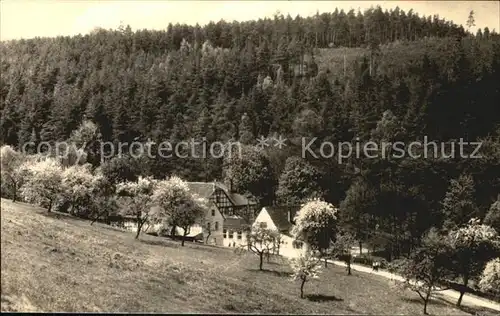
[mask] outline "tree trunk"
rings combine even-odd
[[[205,240],[205,244],[208,244],[209,237],[211,236],[211,229],[208,230],[208,235],[207,235]]]
[[[171,238],[174,239],[176,231],[176,225],[172,225],[172,227],[170,233]]]
[[[183,237],[181,242],[181,246],[185,246],[184,245],[186,239],[186,235],[187,237],[188,232],[187,228],[184,228],[184,232]]]
[[[326,257],[324,257],[324,265],[326,269],[328,266],[328,262]]]
[[[460,288],[460,295],[456,304],[456,306],[461,306],[461,303],[467,287],[468,285],[469,278],[467,274],[466,276],[463,277],[463,284]]]
[[[13,196],[12,201],[14,204],[17,200],[17,186],[15,182],[13,184]]]
[[[142,228],[143,224],[141,221],[138,221],[137,227],[137,231],[136,234],[135,239],[138,239],[140,232]]]
[[[358,244],[359,244],[359,246],[360,256],[362,253],[362,243],[360,240]],[[349,250],[350,252],[350,249]]]
[[[302,280],[300,290],[301,294],[300,295],[301,298],[304,298],[304,291],[303,291],[306,280],[306,277],[303,277]]]
[[[107,210],[100,213],[92,220],[91,225],[93,225],[101,216],[107,212],[107,211]]]
[[[427,308],[431,292],[432,288],[432,286],[428,288],[424,301],[424,307],[423,311],[424,315],[428,315]]]
[[[47,210],[49,211],[47,212],[51,212],[53,202],[51,201],[53,200],[49,200],[49,205]]]
[[[260,255],[260,260],[259,269],[262,270],[263,270],[263,257],[264,253],[262,252],[260,252],[259,257]]]
[[[350,259],[347,263],[347,269],[348,275],[351,275],[351,264]]]

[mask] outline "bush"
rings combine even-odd
[[[500,296],[500,258],[496,258],[488,262],[487,263],[481,276],[478,284],[480,289],[485,292],[490,292],[496,296]]]
[[[387,267],[388,271],[392,273],[402,273],[403,270],[404,272],[405,262],[406,264],[406,259],[397,259],[392,261],[387,265]]]
[[[368,255],[363,254],[359,256],[353,257],[352,262],[354,263],[372,267],[373,262],[379,262],[380,264],[380,268],[385,268],[389,265],[386,259],[381,257]]]

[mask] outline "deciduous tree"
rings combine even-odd
[[[182,228],[184,233],[182,241],[182,246],[184,246],[185,238],[190,232],[190,227],[196,223],[202,224],[207,210],[207,201],[190,192],[186,182],[175,176],[159,182],[155,189],[152,197],[155,207],[152,213],[151,220],[156,223],[167,223],[171,226],[173,232],[178,227]]]
[[[447,239],[451,247],[453,264],[450,265],[451,270],[462,279],[462,286],[460,289],[460,295],[456,304],[458,307],[461,304],[463,296],[472,277],[479,276],[486,262],[497,256],[500,249],[500,239],[497,232],[492,228],[486,225],[481,225],[479,219],[471,219],[468,224],[455,230],[450,231]]]
[[[332,254],[337,258],[345,262],[348,275],[351,275],[351,270],[352,254],[351,250],[353,245],[356,243],[356,239],[354,237],[350,232],[346,231],[342,231],[337,234],[336,239],[332,246]]]
[[[289,157],[286,161],[284,169],[280,176],[276,193],[278,202],[282,204],[295,205],[299,205],[312,198],[321,198],[323,194],[320,184],[321,178],[321,174],[319,170],[300,157]]]
[[[304,204],[296,215],[295,218],[295,224],[292,229],[292,235],[297,240],[305,242],[307,249],[318,251],[324,258],[326,263],[326,252],[330,247],[332,241],[335,241],[337,230],[337,209],[331,204],[321,200],[313,200]]]
[[[239,251],[249,250],[255,254],[259,256],[259,270],[263,271],[263,260],[265,255],[269,255],[274,248],[275,248],[276,244],[279,239],[279,232],[270,229],[264,228],[258,225],[254,225],[248,235],[247,240],[247,245],[240,247]]]
[[[35,159],[29,159],[20,167],[26,174],[26,179],[21,188],[21,194],[29,203],[36,203],[47,208],[49,213],[62,189],[62,166],[58,161],[52,158],[43,158],[39,160]]]
[[[12,201],[16,203],[18,191],[23,179],[20,167],[22,165],[24,158],[22,153],[18,152],[8,145],[5,145],[0,148],[0,168],[2,184],[5,184],[5,187],[10,189],[12,196]]]
[[[225,178],[227,183],[232,182],[233,190],[253,196],[257,198],[259,203],[266,205],[271,204],[273,199],[273,192],[275,181],[269,159],[265,153],[251,146],[242,146],[239,153],[234,145],[230,156],[225,159]]]
[[[471,175],[463,174],[457,179],[451,179],[449,187],[442,204],[442,214],[444,218],[444,227],[447,229],[455,229],[461,225],[466,224],[469,219],[474,217],[477,215],[478,209],[474,199],[474,182]]]
[[[98,173],[94,175],[91,169],[91,164],[86,164],[84,165],[75,165],[64,169],[62,173],[62,180],[61,184],[62,188],[62,198],[68,203],[71,208],[71,213],[80,216],[89,217],[93,200],[98,194],[100,189],[99,185],[102,180],[102,175]]]
[[[292,280],[300,280],[300,297],[304,299],[304,287],[305,283],[311,279],[318,279],[321,268],[320,260],[313,256],[312,252],[308,251],[307,252],[300,254],[300,256],[291,260],[291,266],[293,271]]]
[[[484,219],[483,223],[491,227],[497,231],[497,233],[500,233],[500,194],[497,198],[497,202],[496,200],[491,206]]]
[[[488,291],[500,296],[500,257],[495,259],[491,260],[487,263],[481,276],[479,283],[479,287],[484,291]]]
[[[423,313],[427,315],[427,307],[432,294],[438,291],[445,289],[440,286],[450,274],[449,269],[450,259],[450,250],[445,240],[445,236],[441,236],[436,230],[431,230],[424,238],[422,242],[422,246],[413,253],[410,258],[405,260],[400,272],[406,281],[402,283],[403,287],[411,290],[417,293],[424,303]]]
[[[358,241],[360,253],[362,255],[362,244],[367,241],[374,231],[373,215],[376,204],[376,192],[372,186],[364,179],[356,179],[348,190],[345,198],[340,205],[340,220],[352,233]]]
[[[137,181],[134,182],[130,181],[118,183],[116,187],[116,193],[121,199],[120,212],[122,216],[134,216],[136,223],[136,234],[135,238],[138,239],[140,233],[145,223],[150,219],[151,211],[153,204],[153,193],[158,181],[149,177],[139,177]]]

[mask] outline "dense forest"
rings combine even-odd
[[[256,197],[262,205],[277,203],[297,204],[311,196],[319,196],[341,207],[343,220],[355,229],[360,240],[369,240],[387,250],[390,257],[408,253],[430,226],[458,225],[472,216],[484,218],[500,192],[500,35],[486,28],[473,34],[437,16],[421,17],[417,13],[398,10],[384,11],[378,6],[364,12],[336,11],[305,18],[279,15],[257,21],[208,23],[205,27],[169,24],[165,31],[140,30],[133,32],[130,27],[121,26],[116,30],[97,29],[87,35],[7,41],[0,44],[1,143],[19,148],[27,142],[60,141],[68,139],[83,121],[90,120],[99,127],[101,141],[124,142],[152,140],[156,142],[206,138],[206,142],[236,140],[252,145],[259,136],[282,135],[290,141],[285,151],[270,147],[260,152],[250,150],[235,162],[216,158],[196,159],[147,159],[139,164],[141,173],[161,177],[174,174],[191,181],[231,180],[236,190]],[[480,159],[447,158],[444,153],[428,159],[379,159],[351,158],[340,164],[336,159],[300,159],[300,136],[333,142],[422,140],[425,135],[430,140],[451,144],[460,139],[483,142]],[[97,167],[101,162],[101,156],[90,161]]]

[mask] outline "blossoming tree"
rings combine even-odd
[[[321,200],[316,199],[305,203],[295,217],[295,224],[292,230],[293,237],[297,240],[305,242],[306,251],[310,250],[317,251],[326,259],[325,255],[331,244],[335,239],[337,229],[336,225],[337,221],[337,209],[331,204]]]
[[[83,212],[90,208],[92,203],[92,199],[96,196],[102,176],[100,173],[93,174],[90,163],[83,165],[74,165],[65,169],[62,173],[62,194],[65,200],[72,208],[72,213],[82,215]]]
[[[29,203],[36,203],[42,206],[46,206],[49,213],[50,212],[54,203],[61,192],[62,172],[62,166],[58,161],[52,158],[45,158],[41,159],[29,159],[20,167],[22,171],[26,176],[25,181],[21,188],[21,194]]]
[[[153,205],[152,200],[153,193],[158,181],[150,177],[139,177],[137,181],[133,182],[124,182],[117,184],[116,189],[117,194],[124,202],[120,211],[121,215],[125,215],[134,216],[136,221],[137,229],[135,238],[138,238],[143,226],[149,219],[151,209]]]
[[[151,220],[157,223],[167,223],[172,227],[172,231],[175,232],[176,227],[182,228],[184,233],[182,241],[182,246],[184,246],[185,238],[190,232],[191,226],[198,222],[202,224],[207,208],[207,204],[206,200],[201,198],[189,191],[187,183],[180,178],[175,176],[165,180],[159,181],[153,193],[152,199],[156,207],[153,210]]]
[[[304,287],[305,283],[311,279],[315,279],[319,278],[319,272],[321,271],[321,267],[320,260],[314,257],[311,251],[307,251],[304,253],[300,254],[300,256],[296,258],[291,259],[291,266],[293,271],[292,278],[294,280],[300,280],[300,297],[304,299]]]
[[[491,292],[497,295],[500,295],[500,258],[496,258],[489,261],[486,265],[484,271],[483,270],[478,286],[484,291]]]
[[[12,197],[12,201],[16,202],[17,198],[17,194],[23,177],[21,176],[20,167],[23,163],[24,157],[20,152],[18,152],[8,145],[5,145],[0,148],[0,168],[2,184],[2,188],[4,185],[11,191]]]
[[[450,265],[451,270],[462,279],[462,285],[460,289],[460,295],[456,306],[460,306],[464,294],[471,278],[479,276],[486,262],[491,259],[497,256],[500,245],[500,241],[498,233],[491,227],[480,223],[479,219],[471,219],[467,225],[451,231],[448,236],[448,240],[452,250],[452,256],[453,264]]]

